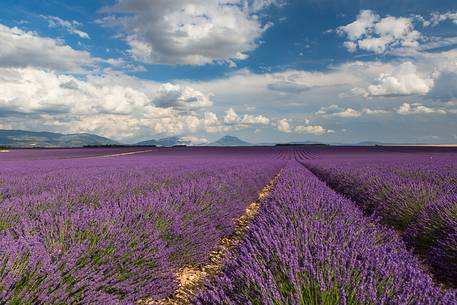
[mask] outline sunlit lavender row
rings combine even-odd
[[[457,154],[455,150],[423,148],[294,146],[290,147],[204,148],[96,148],[86,149],[12,150],[0,156],[0,304],[164,304],[165,298],[173,304],[254,304],[258,305],[315,304],[457,304],[455,285],[457,248]],[[236,237],[240,240],[222,258],[222,266],[193,286],[190,299],[184,302],[174,298],[181,284],[179,272],[185,268],[198,270],[213,264],[212,256],[224,240]],[[253,201],[260,209],[251,213],[248,223],[237,222]],[[266,185],[272,186],[263,194]]]
[[[437,278],[451,285],[457,285],[457,157],[430,154],[419,156],[397,155],[391,159],[382,158],[364,159],[356,158],[315,160],[306,162],[310,169],[319,177],[328,183],[331,187],[354,200],[368,214],[372,213],[381,217],[383,222],[396,229],[415,253],[429,265]]]
[[[202,264],[221,237],[230,235],[235,227],[232,220],[241,214],[249,203],[256,199],[258,191],[275,175],[283,162],[262,156],[204,155],[149,154],[116,158],[31,161],[6,161],[1,163],[0,180],[0,303],[20,304],[130,304],[145,298],[152,300],[166,297],[172,294],[178,284],[174,273],[179,267],[195,264]]]
[[[396,233],[370,220],[350,201],[337,194],[297,162],[291,162],[281,173],[280,179],[261,209],[245,239],[232,258],[227,259],[222,274],[207,283],[194,300],[196,304],[360,304],[456,304],[457,298],[455,292],[443,290],[432,282],[431,277],[421,270],[419,263],[406,249]]]

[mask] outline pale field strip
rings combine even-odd
[[[144,300],[137,302],[142,305],[179,305],[190,304],[191,299],[199,288],[202,288],[206,280],[213,277],[219,273],[223,266],[223,259],[229,257],[231,252],[241,241],[249,228],[250,223],[256,215],[264,200],[268,196],[275,185],[280,175],[281,171],[276,175],[270,181],[259,193],[257,200],[249,204],[244,213],[239,217],[234,219],[235,227],[235,233],[229,237],[224,237],[220,240],[218,245],[215,250],[210,253],[209,264],[202,266],[187,266],[181,269],[176,272],[176,277],[179,283],[178,288],[173,296],[159,300]]]
[[[124,156],[143,153],[154,151],[149,149],[149,150],[136,151],[121,153],[107,155],[97,156],[100,157],[105,158],[109,157],[113,157]]]
[[[113,154],[105,155],[94,156],[86,157],[80,157],[70,158],[73,159],[83,159],[100,158],[117,157],[143,153],[154,151],[155,150],[143,150],[139,151],[134,151],[122,153]],[[0,153],[3,153],[10,152],[10,150],[0,150]]]
[[[152,149],[147,150],[135,151],[120,153],[104,155],[93,156],[85,157],[79,157],[69,158],[72,159],[86,159],[101,158],[118,157],[122,156],[126,156],[130,155],[137,154],[145,153],[155,151]]]

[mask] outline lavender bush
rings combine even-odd
[[[365,158],[361,160],[352,156],[344,159],[325,158],[321,160],[301,160],[315,174],[335,190],[354,200],[368,214],[374,214],[382,218],[383,222],[398,230],[408,245],[422,258],[426,261],[437,278],[451,285],[457,285],[457,264],[455,259],[457,255],[457,241],[454,233],[457,229],[457,157],[453,156],[432,155],[432,157],[399,155],[391,154],[384,160]]]
[[[113,158],[56,160],[16,160],[0,161],[0,245],[0,304],[132,304],[144,298],[155,300],[166,297],[173,293],[177,285],[174,273],[180,267],[205,263],[210,252],[222,237],[233,233],[234,227],[232,219],[242,214],[248,204],[256,199],[258,191],[276,174],[283,162],[274,160],[268,155],[213,154],[202,152],[184,155],[168,151],[152,154]]]
[[[162,148],[121,157],[99,157],[130,151],[126,148],[57,150],[20,150],[0,155],[0,304],[134,304],[146,300],[158,300],[173,295],[178,285],[175,272],[184,267],[197,267],[208,263],[210,253],[223,237],[231,236],[235,230],[233,219],[239,217],[267,183],[283,168],[280,178],[255,217],[239,247],[225,259],[222,274],[207,283],[192,302],[200,304],[456,304],[455,291],[434,284],[421,263],[405,249],[404,240],[428,263],[444,282],[450,283],[457,278],[456,205],[457,182],[455,152],[431,153],[427,150],[373,148],[317,147],[241,148]],[[355,200],[361,209],[328,187],[302,165],[306,166],[336,190]],[[378,224],[379,218],[397,231]]]
[[[283,170],[277,185],[261,208],[244,240],[232,257],[226,260],[221,274],[207,284],[193,300],[195,304],[350,304],[455,304],[457,300],[455,292],[445,292],[433,284],[431,278],[421,270],[417,260],[406,250],[404,245],[394,232],[369,220],[353,203],[337,194],[296,162],[292,162]]]

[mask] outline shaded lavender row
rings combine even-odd
[[[245,238],[238,248],[234,250],[233,257],[226,260],[221,274],[206,284],[193,301],[194,304],[263,304],[267,305],[296,304],[437,304],[456,304],[457,297],[454,291],[444,291],[434,285],[431,278],[421,270],[417,261],[405,248],[395,232],[375,223],[364,216],[360,210],[350,201],[337,194],[297,162],[290,162],[282,172],[276,186],[262,205]]]
[[[282,161],[274,161],[268,154],[246,157],[209,154],[181,156],[151,154],[116,158],[67,160],[5,161],[0,168],[0,245],[0,304],[132,304],[141,299],[148,298],[155,300],[171,295],[177,287],[174,271],[185,265],[206,263],[209,254],[221,237],[232,234],[234,230],[233,219],[242,214],[249,203],[257,198],[258,191],[274,176],[282,165]]]
[[[373,213],[382,218],[383,222],[398,230],[408,246],[431,266],[431,270],[439,280],[457,286],[457,157],[444,156],[416,157],[411,156],[407,159],[400,155],[392,159],[371,159],[359,160],[352,158],[334,160],[330,158],[305,162],[308,167],[331,187],[337,191],[351,198],[368,214]]]

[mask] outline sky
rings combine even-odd
[[[457,2],[453,0],[428,1],[414,0],[88,0],[49,0],[45,1],[1,0],[0,5],[0,129],[16,129],[70,133],[89,132],[127,143],[173,136],[185,137],[196,144],[204,144],[229,134],[254,143],[298,141],[319,141],[329,143],[356,143],[362,141],[376,141],[394,143],[457,143]]]

